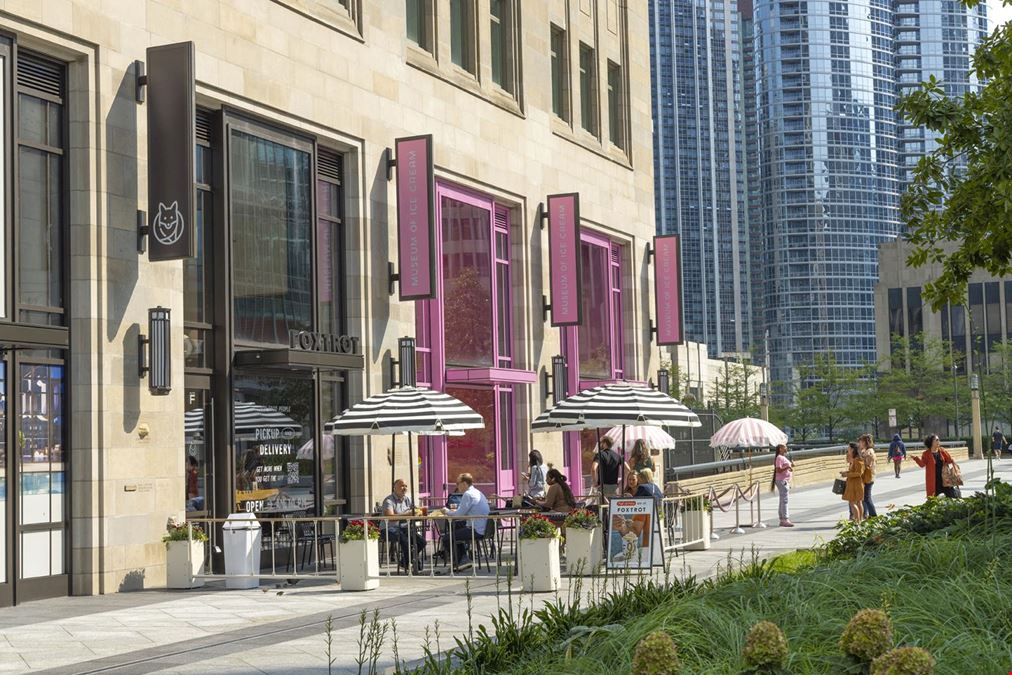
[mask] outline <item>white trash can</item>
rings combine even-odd
[[[259,578],[261,547],[261,526],[252,513],[234,513],[229,515],[223,527],[223,538],[225,559],[226,589],[252,589],[259,587]]]

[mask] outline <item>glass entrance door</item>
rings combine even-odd
[[[207,516],[213,508],[214,463],[212,419],[214,419],[212,399],[208,390],[199,388],[185,390],[185,429],[184,434],[185,460],[185,505],[188,518]]]
[[[57,352],[22,352],[15,359],[16,368],[9,367],[7,374],[17,372],[16,407],[7,406],[7,423],[16,425],[9,437],[16,439],[14,481],[17,485],[13,538],[16,600],[21,601],[67,594],[67,519],[65,433],[65,368]],[[12,391],[7,398],[15,398]]]
[[[9,473],[8,464],[8,429],[7,418],[9,397],[7,383],[7,365],[4,351],[0,351],[0,607],[12,604],[13,599],[12,586],[10,582],[10,557],[9,553],[11,548],[9,519],[11,510],[8,501],[8,477]]]

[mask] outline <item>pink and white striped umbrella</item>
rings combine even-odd
[[[712,437],[709,445],[713,448],[726,447],[724,448],[745,447],[762,448],[775,446],[782,443],[787,443],[787,436],[784,432],[774,425],[761,419],[747,417],[730,422],[719,429]]]
[[[625,445],[623,449],[623,426],[615,426],[608,430],[603,436],[611,439],[616,449],[630,452],[638,440],[643,440],[649,449],[654,449],[658,450],[675,448],[675,439],[659,427],[647,426],[626,426],[624,436]]]

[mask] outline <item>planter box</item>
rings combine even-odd
[[[566,529],[566,570],[568,575],[591,576],[596,573],[600,566],[603,558],[603,528],[599,526],[593,529],[575,528],[571,527]]]
[[[339,579],[342,591],[362,591],[373,590],[379,587],[379,541],[368,539],[338,543],[339,563]]]
[[[685,550],[709,550],[711,546],[710,531],[710,512],[703,510],[683,511],[683,541],[694,541],[696,542],[685,546]]]
[[[527,592],[553,592],[559,589],[561,582],[559,540],[555,538],[541,538],[537,539],[520,539],[520,573],[523,590]]]
[[[166,542],[167,554],[166,558],[167,588],[178,589],[198,588],[204,585],[204,580],[195,577],[201,572],[204,560],[204,543],[198,541],[180,540]]]

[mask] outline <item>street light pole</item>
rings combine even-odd
[[[767,386],[767,382],[762,382],[759,384],[760,406],[760,412],[761,418],[765,421],[769,421],[769,402]]]
[[[978,374],[974,373],[970,378],[972,422],[973,456],[976,459],[983,459],[980,406],[980,379]]]

